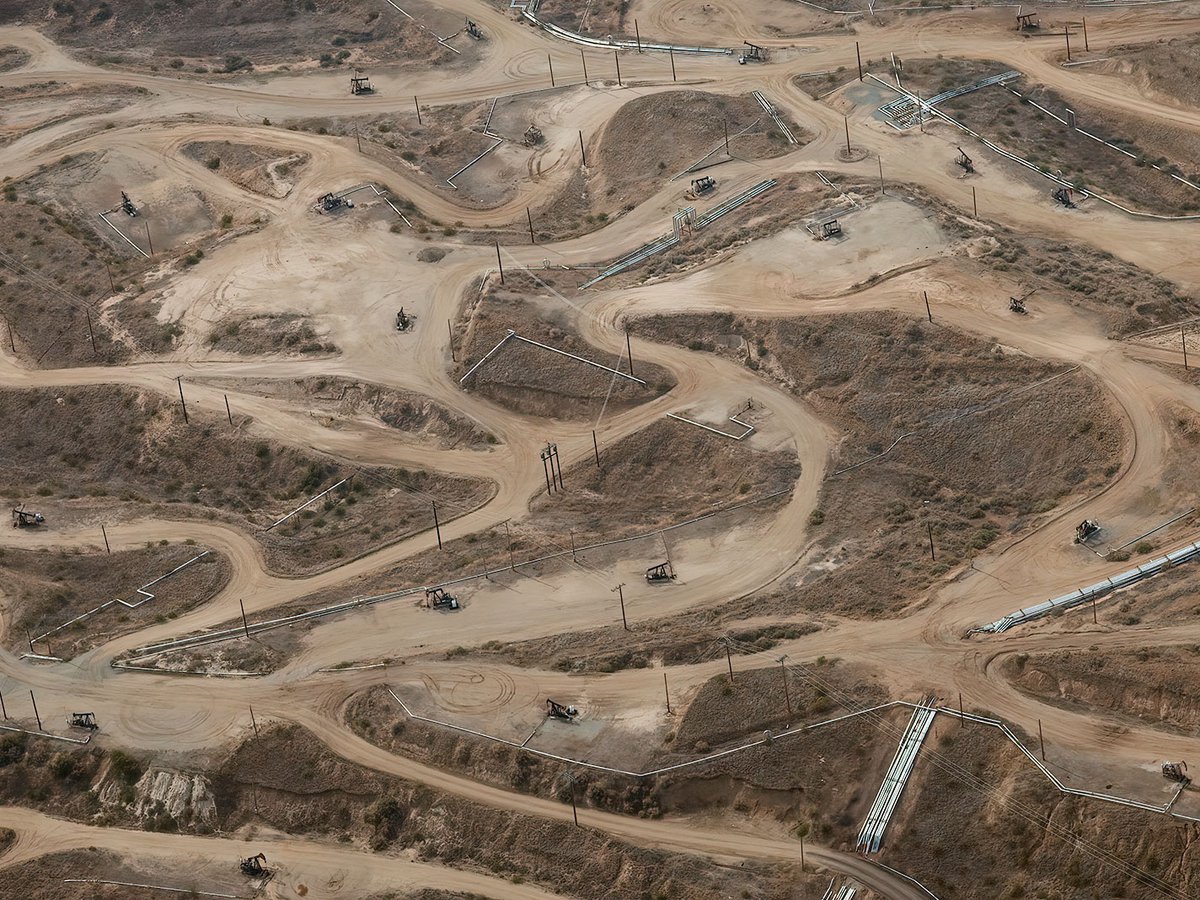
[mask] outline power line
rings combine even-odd
[[[1102,865],[1107,864],[1164,895],[1185,900],[1189,896],[1170,884],[1103,848],[1056,824],[1037,810],[1007,796],[951,759],[935,749],[922,749],[931,763],[955,780],[976,791],[989,797],[1028,822],[1037,825],[1050,834],[1070,844]],[[786,668],[817,687],[852,712],[858,713],[882,734],[897,741],[903,730],[885,721],[879,714],[868,709],[847,693],[819,677],[805,666],[784,664]],[[727,635],[727,640],[746,652],[758,653],[758,648]]]

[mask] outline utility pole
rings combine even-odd
[[[544,473],[548,495],[553,494],[553,487],[548,466],[549,455],[547,451],[545,450],[540,452],[540,457],[543,463]]]
[[[556,490],[561,491],[563,487],[563,481],[557,445],[548,442],[545,448],[540,453],[546,477],[548,494]]]
[[[587,168],[586,155],[586,150],[581,129],[579,132],[579,140],[581,151],[581,163],[584,168]]]
[[[596,432],[595,430],[592,431],[593,437],[594,451],[596,464],[599,469],[601,465],[598,448],[598,442]]]
[[[1045,762],[1046,758],[1044,746],[1044,738],[1042,728],[1042,723],[1039,717],[1038,721],[1039,737],[1040,751],[1043,762]]]
[[[844,116],[844,122],[846,141],[846,148],[847,156],[849,157],[852,151],[850,140],[848,125],[848,116]]]
[[[631,376],[634,375],[633,363],[632,358],[630,336],[628,325],[627,323],[625,326],[625,333],[627,348],[627,357]]]
[[[976,192],[976,188],[972,185],[972,194],[973,206],[974,218],[978,219],[978,209]]]
[[[547,58],[550,78],[552,87],[556,87],[551,56],[548,52],[547,54]]]
[[[1186,341],[1185,327],[1181,324],[1180,328],[1181,336],[1181,344],[1183,352],[1183,358],[1185,371],[1188,371],[1188,365]]]
[[[571,547],[571,551],[572,557],[573,562],[577,562],[576,552],[573,529],[569,530],[569,535]]]
[[[85,310],[87,321],[90,340],[94,355],[97,355],[97,351],[93,328],[89,310]]]
[[[613,590],[618,593],[620,602],[623,626],[626,631],[629,631],[624,602],[623,597],[623,591],[624,583],[621,583]]]
[[[581,47],[580,54],[583,70],[585,85],[590,85],[587,72],[586,64],[586,60],[584,52]]]
[[[527,215],[530,239],[531,245],[536,243],[530,207],[527,207]]]
[[[181,401],[181,407],[185,424],[189,424],[189,420],[186,408],[186,403],[184,399],[184,395],[182,389],[181,376],[177,376],[177,385]]]
[[[108,263],[104,260],[103,264],[105,267],[110,283],[110,288],[113,293],[117,292],[116,291],[115,285],[115,281],[113,278],[111,269]]]
[[[634,19],[635,31],[635,36],[639,53],[641,53],[642,49],[640,41],[640,31],[638,27],[638,23],[636,18]]]
[[[252,705],[250,705],[249,708],[252,724],[256,737],[260,736],[259,735],[259,731],[253,711]]]
[[[664,690],[666,701],[667,714],[671,715],[672,713],[670,705],[669,690],[667,675],[664,670],[663,676],[664,686]]]
[[[43,728],[39,713],[36,704],[36,700],[33,692],[31,689],[30,693],[32,705],[38,725],[38,730],[42,732]]]
[[[734,682],[734,676],[731,659],[731,643],[728,637],[723,639],[723,640],[727,654],[727,663],[729,672],[730,682]]]
[[[930,550],[931,557],[931,561],[936,561],[935,549],[933,539],[931,522],[927,521],[927,526]]]
[[[423,124],[418,99],[416,95],[413,96],[415,110],[417,115],[419,125]]]
[[[15,355],[15,341],[13,329],[10,321],[6,315],[5,321],[10,341],[10,349]]]
[[[361,143],[361,139],[357,123],[355,125],[355,133],[357,148],[358,153],[362,154]]]
[[[0,694],[0,716],[1,714],[6,721],[8,718],[5,706],[4,705],[2,694]],[[665,679],[665,673],[664,676]]]
[[[916,95],[917,99],[917,108],[919,119],[919,124],[920,132],[924,134],[924,111],[923,102],[919,91]]]
[[[962,727],[965,721],[965,716],[962,697],[961,691],[958,692],[958,696],[960,711],[960,728]]]
[[[1096,596],[1094,592],[1091,598],[1091,602],[1093,617],[1093,624],[1098,624],[1096,605]]]
[[[437,513],[436,501],[432,501],[432,509],[439,550],[443,549],[442,538],[440,532],[440,525]]]
[[[149,226],[149,222],[145,220],[145,228],[148,246],[151,257],[154,253],[150,232]]]
[[[882,163],[882,157],[877,157],[879,172],[880,187],[881,195],[886,195],[886,193],[883,176]]]
[[[781,665],[781,671],[787,712],[790,717],[793,713],[790,701],[790,694],[788,686],[786,663],[787,655],[785,654],[779,658]]]
[[[246,638],[250,640],[250,633],[248,629],[248,623],[244,607],[243,599],[239,598],[239,605],[241,612],[241,616],[243,620],[244,633]]]
[[[454,344],[454,334],[451,320],[448,317],[447,321],[449,337],[449,343],[452,361],[452,362],[456,362]]]
[[[102,535],[103,537],[107,553],[111,554],[111,550],[107,536],[105,526],[101,524]]]
[[[573,773],[569,772],[566,775],[569,785],[574,824],[579,827],[575,793],[575,784],[576,780]]]
[[[728,122],[726,118],[723,122],[724,128],[724,135],[725,147],[727,155],[731,155],[729,145]]]
[[[672,81],[675,82],[677,81],[675,64],[672,48],[669,52],[672,74]]]
[[[515,565],[512,541],[511,537],[510,524],[508,519],[506,519],[503,524],[504,524],[506,531],[508,553],[510,560],[510,570],[515,572]]]
[[[495,244],[500,280],[502,286],[505,282],[502,262],[498,240],[495,243]]]
[[[616,71],[618,86],[623,86],[621,76],[619,64],[619,53],[616,51],[614,51],[614,58],[616,66]]]
[[[858,68],[858,78],[861,83],[864,79],[864,78],[859,41],[855,42],[856,55]]]
[[[931,311],[929,300],[928,296],[927,291],[923,291],[924,300],[927,310],[927,316],[930,323],[933,321]]]
[[[1072,60],[1069,37],[1070,38],[1069,25],[1064,26],[1064,32],[1066,43],[1066,47],[1067,61],[1069,62]]]
[[[1088,37],[1086,23],[1086,17],[1082,17],[1082,21],[1083,35],[1085,43],[1085,52],[1090,52],[1090,47],[1088,41]]]
[[[224,394],[224,400],[227,411],[227,415],[228,421],[231,426],[233,425],[231,410],[227,394]]]

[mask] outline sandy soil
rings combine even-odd
[[[302,402],[308,407],[322,412],[333,423],[365,420],[374,423],[381,423],[401,434],[429,440],[446,449],[458,447],[477,448],[496,444],[495,436],[483,431],[476,423],[421,395],[342,378],[311,376],[301,379],[252,381],[231,379],[215,379],[210,382],[217,387],[228,387],[262,396]]]
[[[186,145],[183,149],[184,154],[229,178],[234,183],[254,192],[277,198],[285,198],[294,186],[294,175],[302,171],[308,160],[308,155],[303,153],[281,153],[272,147],[250,145],[225,142],[198,142]]]
[[[552,327],[606,358],[620,358],[626,321],[679,313],[778,323],[761,335],[720,330],[665,344],[633,328],[632,356],[665,372],[663,393],[606,411],[598,435],[602,454],[674,413],[717,425],[749,398],[771,414],[750,445],[799,461],[792,488],[757,516],[709,524],[669,546],[681,580],[653,592],[640,575],[663,549],[648,545],[472,584],[454,619],[404,602],[369,607],[312,628],[296,655],[268,678],[192,680],[109,668],[134,648],[235,621],[240,599],[257,619],[312,595],[346,595],[371,579],[446,578],[480,558],[505,557],[505,523],[521,538],[542,478],[537,449],[556,441],[568,473],[588,464],[596,418],[566,414],[602,394],[552,373],[509,403],[458,388],[453,371],[470,335],[452,328],[496,262],[482,235],[589,187],[574,153],[582,129],[595,183],[616,184],[631,161],[645,180],[607,221],[585,220],[574,238],[529,244],[504,231],[505,269],[554,267],[569,288],[579,267],[620,257],[665,231],[683,187],[655,174],[661,158],[603,158],[601,137],[622,106],[678,88],[661,53],[624,53],[621,86],[608,80],[608,51],[583,49],[597,84],[526,95],[504,126],[541,104],[549,117],[541,169],[506,155],[474,171],[476,201],[430,187],[428,176],[383,160],[344,135],[282,130],[272,122],[408,115],[414,93],[426,108],[485,109],[498,94],[544,91],[550,62],[574,78],[580,51],[487,6],[444,0],[447,20],[477,15],[488,39],[451,79],[423,53],[405,71],[372,70],[378,93],[349,99],[345,77],[357,51],[321,18],[350,7],[297,10],[295,26],[320,26],[319,45],[271,39],[311,63],[273,74],[265,54],[247,73],[223,17],[188,30],[198,7],[157,11],[76,0],[73,13],[18,3],[4,9],[46,28],[0,26],[0,46],[19,46],[29,60],[0,76],[4,91],[46,82],[125,91],[120,108],[89,117],[60,92],[21,109],[27,129],[0,147],[7,212],[31,198],[108,245],[59,260],[25,299],[77,282],[89,256],[140,255],[97,218],[127,190],[151,227],[157,258],[143,280],[150,309],[108,319],[111,328],[175,326],[162,361],[147,354],[89,368],[78,350],[34,370],[30,341],[51,345],[50,305],[0,352],[0,377],[9,392],[40,390],[38,403],[11,411],[6,492],[20,498],[44,482],[49,529],[6,533],[5,546],[30,551],[95,546],[98,510],[116,511],[109,530],[120,550],[189,537],[230,559],[229,587],[187,613],[110,640],[73,664],[37,664],[0,651],[4,697],[31,689],[54,716],[85,702],[103,721],[102,743],[161,763],[191,752],[219,759],[258,722],[312,735],[304,756],[245,751],[229,771],[263,776],[237,782],[239,840],[90,827],[7,806],[1,817],[19,836],[5,863],[92,846],[142,860],[234,858],[245,850],[256,784],[272,830],[325,831],[323,842],[271,834],[280,895],[369,896],[397,883],[510,897],[609,884],[622,893],[722,893],[742,886],[750,868],[795,865],[797,818],[824,816],[805,846],[810,862],[899,900],[927,896],[908,881],[837,847],[852,833],[896,744],[864,734],[799,751],[787,769],[807,773],[822,756],[861,774],[814,786],[818,803],[773,796],[767,759],[675,800],[704,813],[638,818],[583,804],[578,832],[564,798],[522,793],[387,751],[357,736],[341,715],[347,700],[387,679],[437,709],[465,700],[460,720],[519,731],[544,696],[584,697],[587,730],[546,732],[539,745],[611,759],[662,738],[661,675],[685,698],[722,673],[723,658],[577,672],[549,669],[582,634],[616,626],[612,587],[625,581],[631,624],[717,608],[717,622],[774,643],[769,653],[879,669],[892,696],[955,695],[1045,739],[1055,770],[1070,785],[1169,800],[1156,762],[1194,757],[1195,739],[1103,708],[1059,705],[1021,691],[991,664],[996,652],[1082,652],[1098,640],[1085,629],[1049,626],[963,639],[970,627],[1127,568],[1069,542],[1077,519],[1098,518],[1112,534],[1143,534],[1190,502],[1190,419],[1200,408],[1196,386],[1176,376],[1177,350],[1107,339],[1196,312],[1195,222],[1130,216],[1099,205],[1055,210],[1041,185],[987,162],[969,183],[958,178],[944,133],[897,133],[874,120],[871,92],[814,103],[796,78],[849,66],[849,28],[770,42],[771,62],[741,67],[730,57],[675,54],[680,82],[732,101],[760,88],[812,139],[787,154],[721,163],[720,197],[776,175],[785,188],[748,205],[719,248],[693,238],[656,268],[569,298],[585,312]],[[1156,142],[1200,133],[1200,113],[1064,61],[1056,42],[1022,37],[1005,10],[935,10],[849,22],[864,55],[994,60],[1075,104],[1104,107]],[[1031,789],[1019,845],[1025,872],[1068,897],[1111,882],[1130,895],[1159,873],[1192,890],[1170,818],[1118,820],[1090,802],[1057,803]],[[838,523],[823,491],[839,464],[912,423],[944,440],[898,444],[890,497],[845,497],[853,541],[890,540],[878,621],[796,610],[783,589],[838,568],[840,560],[807,555]],[[301,379],[331,377],[424,395],[497,436],[489,448],[447,450],[363,420],[326,428],[319,402],[231,392],[238,419],[228,426],[219,392],[202,379]],[[1004,864],[961,881],[1008,832],[974,792],[899,863],[947,895],[1012,893]],[[283,504],[308,478],[350,471],[391,470],[405,485],[340,498],[264,551],[239,503]],[[203,344],[223,318],[297,315],[339,353],[253,359]],[[285,197],[256,193],[181,152],[186,145],[225,143],[309,156]],[[1190,35],[1177,6],[1088,11],[1093,51]],[[378,198],[336,217],[313,214],[311,202],[327,190],[371,182],[420,211],[412,231]],[[1196,642],[1190,620],[1128,624],[1105,622],[1111,648],[1180,647]],[[554,657],[520,667],[451,656],[455,648],[543,640]],[[53,41],[126,36],[140,11],[143,37],[98,69]],[[432,867],[384,851],[411,825],[411,845],[538,884]],[[917,499],[938,503],[938,542],[960,566],[939,576],[923,566]],[[851,206],[843,239],[813,247],[782,227]],[[811,321],[849,314],[889,314],[907,323],[899,332],[829,333]],[[719,39],[672,6],[646,16],[654,32],[696,42]],[[1023,373],[1053,372],[1079,370],[1016,404],[992,405]],[[428,497],[456,485],[469,495],[434,535],[422,523]],[[352,507],[362,541],[334,556],[336,510]],[[179,375],[196,406],[190,444],[170,405]],[[765,3],[721,29],[750,36],[773,15]],[[207,57],[171,67],[172,40],[204,40]],[[1020,792],[1022,776],[985,756],[963,758]],[[268,574],[275,551],[319,572],[299,578]],[[380,656],[407,662],[387,670],[326,667]],[[399,336],[390,321],[401,304],[418,316],[415,333]],[[254,16],[283,12],[271,4],[245,13],[244,42],[262,37]],[[336,843],[337,807],[349,798],[350,845]],[[421,808],[394,831],[396,806],[376,806],[395,785],[398,808]],[[1027,317],[1007,312],[1007,299],[1036,286]],[[1073,857],[1051,842],[1061,826],[1080,832]],[[135,397],[133,407],[103,406],[88,391]],[[953,414],[985,426],[961,443]],[[44,262],[31,240],[20,265],[35,273]],[[942,784],[911,795],[958,802]],[[215,63],[238,72],[173,77]],[[1194,816],[1200,804],[1186,792],[1175,809]],[[643,125],[648,147],[675,149]],[[1088,867],[1102,850],[1115,875]],[[838,156],[847,127],[857,152]],[[1195,539],[1187,524],[1162,539]],[[776,233],[769,257],[754,243]],[[879,359],[894,369],[868,378]]]

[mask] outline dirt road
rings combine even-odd
[[[368,180],[386,184],[430,217],[468,227],[524,220],[525,208],[554,198],[576,171],[575,131],[597,132],[628,99],[676,87],[661,55],[628,55],[621,72],[632,88],[597,82],[548,136],[539,176],[522,182],[503,205],[480,211],[411,172],[398,172],[355,152],[354,141],[261,125],[262,120],[345,114],[344,74],[274,77],[220,84],[99,69],[80,63],[30,28],[3,28],[0,45],[19,44],[32,55],[25,68],[0,75],[0,88],[50,81],[142,87],[148,93],[118,111],[58,121],[0,147],[0,167],[17,181],[69,153],[121,155],[264,220],[262,226],[172,276],[165,311],[199,336],[231,312],[302,312],[321,320],[342,352],[336,359],[237,359],[191,341],[171,356],[111,368],[31,369],[0,347],[0,385],[11,388],[119,383],[169,395],[182,374],[197,417],[222,416],[224,393],[257,435],[360,463],[400,465],[491,479],[496,496],[478,511],[452,510],[442,536],[454,540],[512,521],[519,530],[543,476],[537,453],[552,430],[566,466],[592,455],[592,427],[607,446],[674,412],[730,406],[751,395],[790,438],[803,473],[784,506],[747,541],[716,550],[698,545],[680,548],[676,564],[702,574],[666,601],[632,598],[632,622],[750,594],[792,572],[807,546],[806,529],[839,435],[794,396],[726,359],[634,339],[634,356],[666,367],[678,386],[653,402],[588,423],[552,422],[510,411],[463,390],[449,373],[450,349],[441,321],[456,317],[468,286],[494,265],[494,250],[445,238],[453,254],[434,268],[417,257],[427,244],[414,235],[314,217],[310,202],[325,190]],[[1147,492],[1157,490],[1174,451],[1164,417],[1172,404],[1200,413],[1200,391],[1174,375],[1175,353],[1109,341],[1095,318],[1053,298],[1024,320],[983,299],[1017,286],[971,274],[917,247],[910,252],[925,265],[865,287],[853,259],[814,280],[804,266],[758,256],[752,244],[715,266],[632,289],[601,289],[562,303],[589,344],[614,355],[624,350],[623,321],[650,313],[727,311],[760,316],[831,315],[874,308],[920,315],[922,290],[937,298],[937,321],[1036,357],[1080,366],[1103,386],[1124,420],[1126,454],[1120,470],[1105,489],[1061,509],[1030,534],[981,555],[903,619],[839,626],[788,642],[778,650],[801,658],[829,653],[883,667],[899,693],[953,692],[1028,729],[1041,720],[1049,744],[1067,751],[1104,753],[1128,766],[1196,751],[1196,739],[1139,726],[1114,737],[1110,716],[1066,711],[1037,701],[1004,683],[993,664],[1000,652],[1087,646],[1094,634],[1013,634],[986,644],[962,639],[968,628],[1129,567],[1068,552],[1070,529],[1082,517],[1147,528],[1158,509],[1137,510]],[[201,609],[106,644],[68,664],[39,665],[0,653],[0,691],[35,688],[43,704],[62,709],[85,700],[104,722],[103,739],[142,749],[219,748],[249,725],[244,710],[302,724],[349,760],[492,805],[561,820],[571,813],[561,804],[495,789],[391,755],[353,736],[339,718],[347,697],[389,676],[378,672],[317,673],[316,669],[379,652],[396,658],[510,637],[572,632],[612,620],[589,596],[609,592],[615,577],[587,568],[528,587],[527,605],[492,596],[448,634],[408,604],[372,611],[367,639],[352,625],[319,625],[298,660],[265,679],[196,681],[112,670],[110,663],[135,648],[220,624],[237,615],[239,598],[256,614],[390,567],[437,545],[429,531],[319,575],[298,579],[269,574],[255,540],[225,525],[144,518],[109,528],[114,547],[132,547],[163,536],[194,539],[227,554],[234,570],[230,585]],[[982,10],[903,19],[858,34],[864,57],[950,55],[999,60],[1062,93],[1200,130],[1200,114],[1059,63],[1057,47],[1008,31],[1008,13]],[[811,35],[802,49],[776,42],[775,62],[757,67],[679,56],[679,77],[721,94],[761,89],[817,138],[770,164],[735,160],[721,169],[730,189],[779,173],[842,172],[873,176],[877,162],[837,163],[843,113],[802,93],[793,77],[849,64],[845,35]],[[1038,191],[990,166],[975,183],[982,217],[1010,228],[1051,237],[1062,232],[1194,290],[1200,285],[1196,221],[1139,220],[1099,207],[1064,220]],[[328,429],[303,406],[201,380],[296,378],[337,375],[425,394],[498,436],[492,449],[446,451],[362,422]],[[414,92],[429,106],[545,88],[545,53],[566,73],[579,53],[478,3],[454,0],[444,6],[476,17],[492,38],[484,63],[449,82],[435,72],[402,78],[376,75],[379,95],[354,101],[361,113],[408,111]],[[342,887],[341,897],[376,888],[401,872],[416,883],[501,897],[543,895],[505,882],[301,841],[278,840],[274,849],[295,872],[319,882],[353,855],[360,880]],[[736,859],[794,859],[797,846],[766,834],[708,829],[684,820],[647,821],[587,810],[583,823],[637,844]],[[678,184],[667,184],[613,224],[557,245],[505,247],[506,265],[583,264],[618,256],[663,232],[678,201]],[[22,834],[9,863],[54,849],[92,845],[145,854],[235,854],[226,841],[92,829],[6,808],[0,822]],[[894,136],[851,109],[854,142],[883,160],[887,179],[912,184],[966,212],[970,194],[927,160],[950,153],[946,134]],[[310,155],[291,195],[280,200],[250,193],[181,152],[189,142],[233,140]],[[652,709],[659,701],[660,671],[583,677],[494,666],[494,677],[523,678],[529,686],[514,703],[560,688],[601,697],[613,708]],[[1093,46],[1193,33],[1200,24],[1159,9],[1112,10],[1089,18]],[[808,856],[892,898],[921,897],[911,885],[858,858],[813,847]],[[1200,625],[1158,625],[1105,637],[1115,645],[1195,643]],[[12,532],[0,541],[15,546],[95,546],[96,534]],[[425,323],[401,349],[386,323],[397,297]],[[673,667],[671,681],[685,694],[719,671],[720,662]],[[591,72],[603,72],[611,57],[586,51]],[[449,668],[430,662],[421,671],[436,680]],[[666,11],[654,25],[672,35]]]

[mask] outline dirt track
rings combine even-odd
[[[187,342],[170,357],[113,367],[31,370],[0,349],[0,383],[9,388],[121,382],[170,395],[182,374],[196,417],[220,419],[224,400],[212,380],[342,376],[426,395],[498,436],[495,448],[450,450],[394,437],[366,421],[328,429],[301,404],[230,389],[230,401],[257,434],[361,463],[401,465],[493,479],[496,497],[478,511],[448,510],[442,537],[456,539],[512,520],[517,529],[543,479],[537,453],[551,432],[566,465],[590,458],[592,422],[551,422],[509,411],[461,389],[450,375],[448,336],[439,324],[456,316],[464,289],[495,262],[493,250],[463,243],[435,267],[416,260],[425,243],[406,233],[313,215],[308,206],[323,191],[365,181],[386,183],[432,218],[478,227],[521,219],[524,207],[551,198],[576,169],[576,128],[598,129],[628,98],[674,88],[663,56],[626,54],[621,74],[636,87],[597,86],[547,138],[540,177],[523,182],[502,206],[482,212],[356,154],[353,141],[260,126],[261,120],[343,113],[344,75],[274,76],[248,88],[101,70],[78,63],[30,29],[2,28],[0,39],[32,54],[26,66],[0,75],[0,86],[56,80],[141,87],[150,93],[117,111],[49,125],[0,148],[0,164],[16,181],[69,152],[104,151],[133,155],[216,199],[262,214],[266,224],[173,277],[164,307],[194,333],[238,311],[304,312],[327,320],[338,359],[246,361]],[[851,262],[815,286],[801,265],[756,259],[751,247],[675,281],[581,294],[581,337],[612,357],[624,350],[622,321],[649,313],[728,310],[765,317],[885,309],[923,316],[922,290],[935,299],[936,321],[1038,357],[1080,365],[1101,383],[1125,418],[1126,459],[1111,484],[1013,542],[1001,541],[904,619],[830,629],[786,643],[780,652],[865,659],[887,670],[896,693],[954,695],[1032,731],[1040,719],[1051,747],[1135,766],[1196,755],[1196,739],[1045,704],[1007,684],[993,662],[999,652],[1087,648],[1097,634],[1019,630],[989,643],[962,639],[967,628],[1129,568],[1075,551],[1069,537],[1077,520],[1094,517],[1132,537],[1168,519],[1166,506],[1147,502],[1173,452],[1161,411],[1171,402],[1200,413],[1200,391],[1157,364],[1181,361],[1175,351],[1109,341],[1094,319],[1054,297],[1040,302],[1029,319],[1012,316],[997,299],[1020,288],[940,264],[908,269],[909,258],[878,263],[899,273],[866,289]],[[207,749],[248,728],[247,704],[264,716],[299,722],[348,759],[490,804],[559,819],[571,815],[564,805],[491,788],[384,753],[352,735],[339,718],[350,694],[393,677],[385,671],[315,673],[321,667],[378,654],[401,657],[496,639],[576,630],[611,621],[612,610],[589,601],[629,574],[580,567],[570,575],[522,586],[520,607],[499,590],[483,595],[450,632],[408,604],[380,607],[320,626],[300,660],[261,681],[194,681],[111,670],[109,663],[136,648],[236,617],[239,597],[253,615],[394,564],[437,545],[429,531],[320,575],[295,580],[268,575],[257,542],[229,526],[144,518],[109,528],[114,549],[160,538],[193,539],[230,556],[233,579],[213,601],[187,615],[117,639],[65,665],[39,665],[0,654],[0,686],[6,694],[33,687],[45,708],[94,707],[107,741],[145,749]],[[804,554],[806,529],[838,435],[794,397],[726,359],[634,339],[633,355],[668,369],[678,385],[661,399],[602,418],[596,430],[602,447],[673,413],[705,410],[714,423],[748,396],[771,411],[773,428],[793,442],[803,472],[786,506],[759,530],[719,550],[687,541],[672,553],[688,587],[663,599],[630,589],[630,621],[746,595],[790,572]],[[1118,81],[1059,66],[1057,43],[1025,41],[1008,29],[1007,14],[981,11],[902,19],[859,35],[864,56],[945,54],[1000,60],[1062,93],[1200,131],[1200,112],[1147,99]],[[1095,206],[1066,218],[1039,193],[988,164],[975,182],[982,218],[1050,237],[1061,231],[1194,290],[1200,286],[1199,221],[1138,220]],[[837,163],[842,114],[795,88],[793,75],[847,65],[847,39],[806,35],[803,54],[779,45],[775,62],[759,68],[678,56],[679,77],[729,95],[760,89],[817,137],[801,149],[768,164],[733,161],[720,170],[731,191],[778,172],[844,171],[872,176],[876,162]],[[487,56],[448,89],[443,75],[375,76],[379,94],[355,102],[366,112],[409,110],[413,92],[426,104],[461,102],[543,87],[546,51],[560,72],[574,72],[578,52],[477,3],[453,0],[440,5],[473,16],[491,35]],[[5,864],[53,850],[92,845],[147,854],[237,852],[232,842],[84,828],[6,807],[0,821],[21,835]],[[646,821],[587,811],[580,820],[635,843],[727,858],[793,859],[794,841],[670,820]],[[678,184],[670,184],[610,226],[558,245],[506,248],[505,265],[584,264],[618,256],[662,232],[678,202]],[[519,683],[513,709],[562,691],[617,710],[657,710],[662,673],[633,671],[591,678],[489,665],[482,677]],[[944,131],[896,138],[853,112],[854,141],[882,158],[885,172],[969,213],[967,188],[926,161],[950,153],[955,138]],[[282,200],[251,194],[181,152],[187,144],[224,139],[310,155],[293,191]],[[362,881],[342,888],[342,897],[382,886],[398,869],[428,885],[500,896],[543,896],[535,890],[443,869],[355,854]],[[1151,10],[1098,13],[1088,24],[1096,48],[1188,33],[1200,23]],[[859,858],[811,847],[808,856],[893,898],[922,897],[912,886]],[[1200,624],[1148,626],[1105,634],[1110,646],[1200,642]],[[351,850],[280,839],[276,849],[317,873],[344,868]],[[2,542],[25,547],[96,545],[96,533],[6,531]],[[672,685],[683,694],[721,670],[720,660],[672,669]],[[387,320],[401,303],[429,326],[398,339]],[[422,663],[421,673],[436,682],[454,664]],[[593,79],[612,58],[588,52]],[[1172,530],[1172,545],[1197,537]]]

